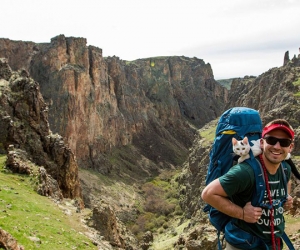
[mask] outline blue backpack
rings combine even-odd
[[[216,130],[214,142],[210,154],[210,160],[206,180],[206,185],[223,175],[234,165],[237,164],[238,156],[233,153],[232,146],[232,137],[240,140],[247,136],[249,142],[260,139],[262,130],[262,122],[258,111],[244,107],[234,107],[224,112],[219,119]],[[264,193],[266,188],[263,171],[259,161],[255,158],[250,149],[250,158],[244,161],[250,165],[254,171],[256,181],[255,188],[251,202],[253,206],[260,206],[263,199]],[[203,210],[209,214],[209,219],[212,225],[217,229],[218,239],[218,249],[221,250],[222,248],[220,237],[221,232],[226,233],[225,226],[231,229],[232,223],[232,217],[229,216],[217,210],[208,204],[206,204]],[[282,237],[285,241],[289,240],[286,236]],[[284,178],[286,183],[286,178],[284,173]],[[261,242],[257,242],[256,244],[261,244]],[[242,249],[247,249],[246,247],[242,247]],[[241,236],[241,232],[237,233]],[[290,246],[292,244],[286,243]],[[290,249],[294,249],[292,246]]]

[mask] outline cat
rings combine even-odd
[[[254,156],[255,157],[260,154],[262,153],[262,151],[260,145],[260,139],[256,140],[252,140],[253,146],[250,146],[250,144],[247,137],[246,137],[242,140],[238,140],[234,138],[232,138],[233,151],[235,154],[240,156],[238,160],[238,163],[240,163],[249,158],[250,158],[249,151],[250,153],[250,149],[251,149]]]

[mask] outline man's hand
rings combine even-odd
[[[253,207],[251,204],[251,202],[246,203],[246,204],[243,209],[244,215],[244,221],[248,222],[249,223],[256,223],[260,218],[262,214],[262,208],[260,207]]]

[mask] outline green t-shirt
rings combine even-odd
[[[232,202],[242,207],[244,207],[247,202],[251,201],[252,194],[255,188],[255,177],[252,168],[246,163],[242,163],[232,167],[228,172],[219,179],[224,190]],[[284,231],[285,223],[283,213],[284,211],[283,206],[284,204],[280,201],[286,197],[285,188],[284,188],[282,167],[279,167],[276,174],[272,175],[268,173],[268,177],[274,211],[274,229],[276,237],[280,237]],[[263,207],[262,215],[257,223],[248,223],[241,220],[237,220],[236,225],[242,229],[267,241],[271,241],[271,237],[270,214],[271,210]],[[263,203],[269,204],[267,189],[264,196]],[[289,180],[291,171],[290,166],[288,166],[287,177],[287,181]]]

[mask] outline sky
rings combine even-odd
[[[294,55],[298,56],[300,45],[300,0],[50,0],[0,0],[1,18],[0,38],[7,38],[13,40],[31,41],[37,43],[50,43],[51,38],[62,34],[68,37],[83,37],[87,39],[87,45],[92,45],[102,49],[104,57],[111,56],[116,56],[123,60],[132,60],[160,56],[177,56],[196,57],[211,65],[216,80],[251,75],[257,76],[267,71],[271,68],[282,66],[285,52],[289,51],[290,60]]]

